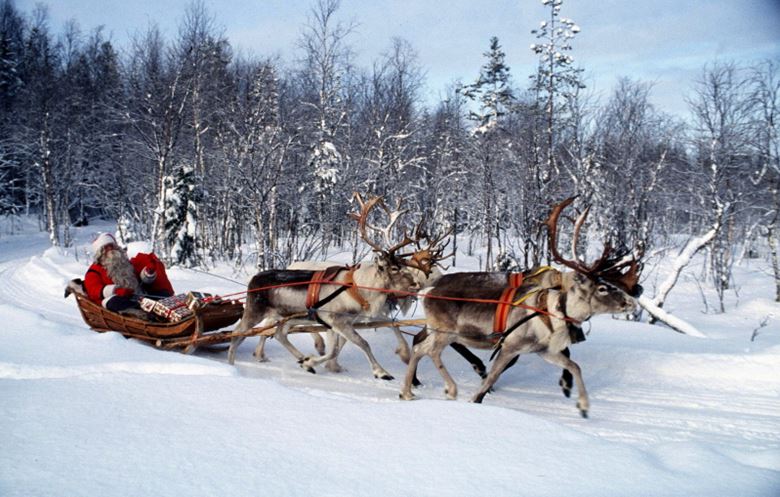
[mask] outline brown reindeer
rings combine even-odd
[[[545,288],[521,285],[517,291],[518,296],[532,292],[521,306],[507,306],[507,333],[494,332],[497,304],[474,301],[483,300],[498,302],[505,294],[506,284],[497,286],[495,273],[457,273],[443,276],[426,295],[423,303],[426,315],[428,336],[414,346],[400,398],[407,400],[414,398],[411,388],[417,365],[423,356],[430,356],[445,381],[445,394],[450,400],[457,397],[457,386],[440,359],[445,346],[455,343],[478,348],[495,347],[495,360],[472,401],[481,402],[500,375],[520,353],[538,353],[544,360],[570,371],[576,383],[578,392],[578,407],[583,417],[587,416],[589,401],[579,366],[563,353],[581,332],[579,324],[596,314],[628,312],[635,308],[635,298],[642,289],[638,284],[639,262],[635,256],[615,251],[607,244],[601,257],[591,264],[584,263],[577,255],[578,234],[589,212],[586,208],[575,222],[572,245],[573,259],[564,259],[557,250],[557,227],[560,214],[575,198],[570,198],[555,206],[547,221],[549,245],[555,261],[574,271],[561,273],[560,287]]]
[[[394,292],[415,292],[421,287],[414,275],[415,271],[429,272],[436,260],[417,260],[397,251],[416,242],[404,233],[403,240],[392,245],[389,233],[402,211],[389,211],[379,196],[364,202],[358,193],[356,198],[360,206],[360,213],[352,216],[357,219],[360,236],[375,250],[373,263],[363,263],[353,268],[335,268],[332,278],[320,288],[316,310],[307,305],[308,283],[312,281],[316,272],[311,270],[272,270],[259,273],[252,278],[243,316],[235,331],[244,332],[260,322],[270,323],[280,321],[274,335],[308,372],[314,372],[314,367],[324,362],[329,370],[340,371],[336,360],[342,344],[347,340],[358,346],[366,355],[375,377],[389,380],[393,377],[377,362],[368,344],[355,330],[352,324],[356,319],[382,316]],[[290,324],[282,319],[303,315],[308,313],[333,332],[328,334],[328,348],[325,355],[318,357],[304,356],[287,338]],[[368,223],[369,213],[378,205],[388,213],[391,222],[385,229],[378,229]],[[238,337],[231,340],[228,356],[229,363],[234,363],[236,350],[244,338]],[[372,239],[367,232],[368,227],[385,233],[384,246]]]

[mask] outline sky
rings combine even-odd
[[[685,98],[705,64],[717,61],[747,63],[769,58],[780,59],[780,0],[564,0],[560,15],[573,19],[582,30],[573,41],[573,58],[586,72],[586,84],[596,97],[606,99],[617,78],[624,76],[654,84],[651,101],[663,111],[682,116],[687,114]],[[425,101],[434,102],[456,81],[470,82],[476,79],[491,37],[498,36],[516,84],[524,86],[536,63],[529,46],[536,40],[530,32],[547,16],[541,0],[342,0],[336,19],[357,24],[348,40],[361,66],[368,67],[389,48],[393,37],[407,39],[417,52],[420,65],[426,74]],[[315,0],[204,0],[206,7],[235,49],[262,57],[279,55],[285,63],[292,63],[299,52],[296,42],[310,15]],[[117,47],[127,47],[133,33],[144,30],[155,21],[169,38],[173,38],[189,0],[48,0],[14,0],[18,9],[29,14],[38,2],[48,6],[52,29],[58,32],[67,20],[74,18],[85,32],[102,25]]]

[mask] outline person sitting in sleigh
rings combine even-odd
[[[140,253],[131,259],[127,257],[125,251],[121,249],[112,234],[102,233],[97,236],[92,245],[94,261],[87,271],[83,283],[84,288],[90,300],[113,312],[134,313],[133,310],[141,310],[137,299],[142,296],[163,298],[174,295],[174,290],[166,274],[164,265],[154,253]]]

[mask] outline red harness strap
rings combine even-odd
[[[306,308],[312,308],[320,300],[319,296],[322,284],[327,283],[335,279],[335,277],[345,268],[339,267],[330,267],[325,270],[317,271],[313,274],[312,279],[308,287],[306,299]]]
[[[507,288],[504,289],[497,305],[493,325],[493,333],[502,334],[506,330],[506,326],[509,313],[511,310],[515,295],[518,289],[523,283],[524,277],[524,273],[510,273],[508,276]]]
[[[327,284],[335,280],[338,274],[345,270],[347,271],[344,282],[340,284],[346,287],[346,292],[360,305],[363,310],[368,310],[370,306],[369,302],[362,296],[354,283],[354,273],[361,266],[359,265],[345,267],[337,266],[331,267],[321,271],[316,271],[313,275],[307,290],[306,307],[310,309],[320,302],[319,296],[322,284]]]

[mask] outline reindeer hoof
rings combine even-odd
[[[581,416],[586,419],[588,418],[588,413],[587,402],[583,402],[579,401],[577,403],[577,407],[580,411]]]
[[[416,398],[414,394],[410,393],[412,392],[406,393],[403,392],[399,394],[399,399],[408,401],[413,400]]]
[[[388,381],[390,380],[394,380],[394,377],[391,375],[387,373],[386,373],[379,376],[375,375],[375,377],[380,379]]]
[[[310,366],[308,362],[310,358],[309,357],[305,357],[297,361],[301,368],[312,374],[316,374],[316,372],[312,366]]]
[[[422,385],[422,384],[415,376],[412,380],[412,384],[414,387],[418,387]]]
[[[572,385],[568,382],[561,378],[559,381],[559,386],[560,386],[565,397],[570,398]]]

